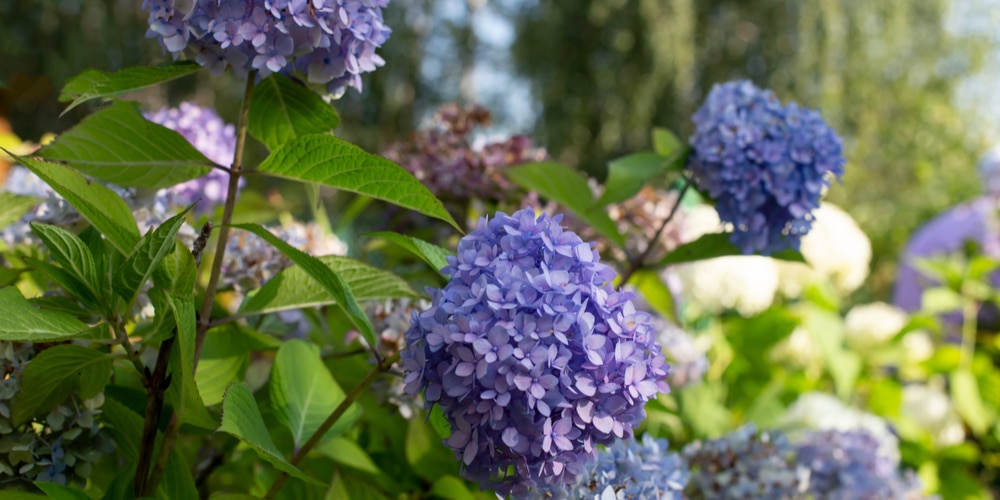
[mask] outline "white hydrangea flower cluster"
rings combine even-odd
[[[808,265],[792,262],[776,262],[780,280],[779,285],[782,295],[791,298],[799,297],[809,285],[826,280],[841,294],[851,293],[861,286],[869,274],[869,266],[872,256],[871,242],[851,216],[835,205],[824,201],[814,213],[815,220],[811,231],[802,238],[800,250]]]
[[[771,258],[756,256],[727,256],[680,265],[673,268],[682,282],[684,298],[693,306],[706,313],[716,314],[732,308],[744,316],[751,316],[765,310],[771,306],[779,283],[778,269]],[[706,204],[689,209],[685,215],[682,241],[692,241],[705,234],[722,231],[723,227],[716,210]]]
[[[848,312],[845,318],[845,331],[846,341],[849,347],[862,353],[869,349],[880,346],[888,341],[902,330],[909,320],[908,316],[903,310],[883,302],[873,302],[875,303],[857,305]]]
[[[912,384],[903,388],[900,415],[914,422],[930,434],[936,446],[945,447],[962,443],[965,439],[965,433],[962,421],[946,393],[939,388],[924,384]]]

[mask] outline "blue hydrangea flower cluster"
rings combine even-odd
[[[816,498],[853,500],[900,499],[916,499],[925,498],[922,494],[922,485],[912,471],[899,472],[899,456],[887,456],[880,451],[880,440],[866,430],[807,432],[796,446],[796,463],[810,471],[808,491]]]
[[[687,467],[678,454],[669,452],[668,442],[664,439],[655,439],[647,434],[640,441],[635,439],[622,440],[598,452],[596,460],[589,465],[576,484],[560,488],[539,489],[533,492],[533,497],[540,499],[583,499],[606,500],[646,499],[679,500],[684,498],[683,493],[690,475]]]
[[[227,166],[232,164],[235,152],[236,140],[234,127],[224,122],[212,109],[201,107],[189,102],[183,102],[176,108],[163,108],[155,112],[143,114],[147,119],[177,132],[210,160],[218,165]],[[160,202],[164,204],[163,211],[178,207],[185,207],[200,199],[195,211],[204,212],[225,201],[228,188],[228,174],[218,169],[212,169],[207,175],[160,191],[157,195]]]
[[[325,85],[328,93],[340,96],[347,86],[362,90],[361,74],[373,71],[385,62],[375,51],[389,38],[391,30],[383,23],[382,10],[390,0],[195,0],[190,13],[177,12],[175,0],[145,0],[142,7],[150,9],[148,37],[158,37],[163,47],[176,56],[188,48],[193,52],[198,63],[219,74],[229,67],[240,77],[255,69],[263,77],[275,72],[289,71],[301,74],[310,84]]]
[[[800,107],[793,103],[783,106],[771,91],[759,89],[748,81],[736,81],[714,86],[707,99],[693,117],[696,129],[689,142],[693,148],[688,165],[698,186],[714,199],[721,219],[733,226],[731,241],[746,254],[759,252],[765,255],[787,249],[798,249],[801,237],[811,229],[812,211],[818,207],[821,193],[831,182],[831,176],[841,178],[844,162],[841,140],[816,111]]]
[[[610,445],[618,438],[630,439],[633,428],[645,417],[644,404],[660,392],[667,392],[668,369],[647,314],[635,310],[630,292],[616,291],[611,285],[616,273],[601,261],[594,247],[560,226],[561,216],[551,217],[526,209],[509,216],[501,212],[491,219],[480,219],[476,229],[460,240],[457,253],[443,270],[451,278],[443,290],[431,289],[432,307],[413,316],[402,355],[407,394],[423,392],[428,405],[439,404],[451,426],[451,436],[445,441],[463,465],[463,475],[501,494],[524,494],[530,489],[576,482],[596,455],[597,444]]]
[[[691,468],[691,478],[688,492],[691,499],[751,499],[770,498],[779,499],[804,497],[809,473],[807,469],[796,467],[793,461],[794,449],[781,432],[758,431],[755,425],[748,424],[725,436],[716,440],[694,442],[684,448],[683,456]]]

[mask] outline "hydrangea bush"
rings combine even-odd
[[[933,314],[911,316],[893,309],[891,322],[841,302],[866,277],[870,246],[844,212],[819,209],[821,195],[843,171],[842,143],[816,111],[779,103],[772,93],[743,80],[716,85],[696,114],[689,148],[665,128],[651,133],[652,149],[614,160],[600,182],[553,160],[526,135],[482,137],[490,112],[476,105],[446,104],[423,129],[373,155],[333,134],[340,123],[335,98],[385,62],[377,53],[391,32],[382,19],[387,0],[145,0],[150,32],[176,63],[73,78],[63,92],[74,107],[91,101],[92,114],[39,148],[25,144],[8,152],[0,194],[0,486],[71,498],[191,498],[236,495],[269,498],[919,498],[995,481],[993,464],[1000,375],[976,335],[975,314],[965,313],[961,341],[942,334]],[[188,102],[158,110],[121,100],[121,94],[206,70],[245,92],[239,111],[230,117]],[[964,312],[987,300],[989,260],[979,260],[941,279]],[[246,155],[248,140],[259,142],[261,155]]]

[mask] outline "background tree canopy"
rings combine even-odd
[[[874,254],[871,284],[860,293],[885,298],[891,289],[896,259],[908,236],[926,219],[982,191],[975,170],[976,159],[997,138],[955,103],[958,88],[992,59],[984,57],[996,44],[948,26],[957,4],[979,6],[975,1],[836,0],[827,2],[696,0],[417,0],[391,3],[385,14],[394,34],[381,53],[390,64],[365,80],[365,94],[349,93],[339,107],[345,121],[368,126],[351,127],[349,139],[375,151],[406,135],[430,109],[449,99],[478,100],[493,109],[497,128],[528,133],[560,159],[603,178],[607,160],[648,146],[650,126],[676,123],[682,133],[691,132],[688,118],[714,83],[745,77],[774,90],[780,98],[818,109],[844,139],[849,162],[842,186],[834,186],[829,197],[852,214],[872,239]],[[146,17],[136,0],[66,1],[18,0],[0,3],[0,56],[0,113],[23,139],[36,140],[45,132],[65,130],[89,111],[81,108],[60,119],[54,96],[67,78],[86,67],[110,70],[166,59],[154,41],[143,38]],[[171,104],[191,94],[217,108],[232,122],[237,104],[236,85],[184,79],[146,100]]]

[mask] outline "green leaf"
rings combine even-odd
[[[197,266],[191,252],[185,245],[177,244],[173,252],[167,255],[153,273],[153,280],[156,285],[171,293],[181,296],[189,295],[193,293],[197,280]]]
[[[88,307],[94,311],[98,310],[98,302],[95,293],[92,288],[75,276],[62,268],[41,260],[25,257],[25,262],[34,268],[40,270],[46,274],[61,287]]]
[[[94,258],[90,250],[78,236],[60,227],[44,224],[32,223],[31,226],[34,233],[48,248],[52,259],[84,284],[96,295],[97,272]]]
[[[377,232],[368,234],[367,236],[386,240],[401,247],[419,257],[431,266],[436,271],[440,273],[443,268],[447,265],[446,257],[455,255],[454,253],[420,239],[415,238],[392,232],[387,231],[383,232]]]
[[[186,499],[192,499],[199,498],[199,494],[189,466],[187,462],[176,448],[170,452],[161,481],[157,486],[156,494],[156,498],[163,500]]]
[[[862,360],[859,354],[844,347],[844,327],[842,319],[835,313],[814,307],[806,312],[803,325],[815,343],[819,346],[825,367],[833,380],[836,393],[839,398],[846,399],[852,393],[862,368]]]
[[[365,451],[356,443],[352,440],[341,437],[334,438],[325,440],[316,446],[315,450],[321,454],[330,458],[336,462],[353,468],[358,470],[376,475],[382,474],[380,470]]]
[[[35,481],[34,485],[45,493],[50,499],[61,500],[90,500],[90,497],[86,495],[83,491],[71,486],[66,486],[50,482],[42,481]],[[3,497],[7,498],[6,493]]]
[[[664,158],[654,153],[640,152],[613,160],[608,165],[608,176],[606,180],[603,193],[597,203],[601,207],[629,199],[636,195],[650,179],[666,170],[667,163]]]
[[[194,359],[196,328],[196,308],[192,294],[176,296],[168,292],[164,297],[169,306],[176,323],[175,345],[172,351],[176,352],[179,366],[173,367],[172,374],[174,382],[170,388],[174,390],[173,395],[175,408],[183,398],[183,405],[182,422],[213,430],[218,426],[218,420],[209,413],[196,383],[194,373]]]
[[[454,220],[437,198],[409,172],[389,160],[366,152],[354,145],[328,134],[313,134],[296,138],[275,151],[258,167],[258,171],[273,175],[302,181],[318,183],[368,196],[395,204],[444,221],[461,231],[461,227]]]
[[[421,418],[412,418],[407,421],[407,431],[404,446],[406,460],[419,476],[430,481],[435,481],[443,475],[458,472],[459,464],[454,458],[452,453],[445,448],[437,434]]]
[[[22,196],[7,192],[0,192],[0,229],[5,228],[21,219],[29,210],[41,201],[39,198],[30,196]]]
[[[280,272],[256,292],[248,296],[239,309],[239,314],[244,315],[260,314],[292,309],[329,305],[339,303],[331,293],[309,276],[301,266],[293,266]],[[417,297],[417,295],[404,280],[389,272],[375,268],[356,260],[338,256],[324,256],[317,258],[321,263],[345,279],[358,301],[380,300],[390,298]]]
[[[279,350],[272,368],[270,383],[270,397],[277,419],[291,431],[296,449],[305,443],[345,398],[345,394],[324,365],[317,347],[303,340],[291,340],[284,343]],[[339,435],[349,428],[361,414],[361,408],[356,404],[352,404],[326,435],[331,437]]]
[[[126,68],[113,73],[109,73],[94,69],[88,69],[67,81],[62,90],[59,97],[59,102],[67,102],[72,101],[62,114],[66,113],[82,103],[95,98],[113,96],[126,92],[169,81],[198,71],[202,67],[193,61],[179,61],[154,67],[138,67]]]
[[[219,430],[230,434],[237,438],[255,451],[259,457],[267,461],[280,470],[309,483],[320,484],[306,475],[286,460],[273,442],[257,405],[250,390],[245,384],[238,383],[230,386],[225,395],[223,402],[223,418]]]
[[[185,221],[184,217],[193,206],[172,217],[146,235],[142,237],[134,249],[128,256],[122,266],[116,270],[113,283],[115,291],[129,303],[138,291],[146,282],[159,264],[175,247],[177,233]]]
[[[68,344],[51,347],[38,354],[25,368],[21,378],[22,389],[14,401],[12,419],[17,426],[36,416],[46,413],[66,399],[74,390],[79,389],[80,398],[84,400],[93,397],[102,392],[110,377],[113,357],[109,354],[81,346]]]
[[[197,387],[205,404],[211,406],[222,402],[226,388],[235,382],[242,381],[250,362],[250,351],[246,344],[243,334],[236,328],[216,328],[208,331],[203,344],[201,357],[198,363],[195,378]]]
[[[673,295],[661,277],[660,273],[650,270],[639,270],[634,273],[630,283],[637,288],[650,306],[658,313],[662,316],[669,319],[675,323],[678,323],[675,301]]]
[[[113,397],[107,397],[102,408],[102,421],[108,423],[110,432],[115,442],[117,451],[133,462],[137,461],[139,452],[141,435],[144,425],[142,416],[130,409],[127,405]]]
[[[65,340],[86,333],[90,327],[72,315],[60,312],[40,310],[34,306],[14,287],[0,288],[0,319],[0,340],[20,342],[40,342],[60,340]]]
[[[159,189],[168,187],[209,174],[213,163],[178,133],[144,118],[132,102],[116,102],[111,106],[89,116],[73,128],[60,135],[36,154],[47,160],[65,163],[88,175],[119,186]]]
[[[669,130],[664,128],[653,128],[652,133],[652,142],[654,150],[658,155],[665,157],[673,155],[685,146],[678,137]]]
[[[367,315],[361,307],[349,285],[339,274],[327,266],[321,261],[293,247],[270,232],[262,226],[250,224],[241,224],[233,226],[251,232],[264,239],[288,257],[333,296],[354,324],[362,333],[371,346],[378,345],[373,328]]]
[[[36,174],[65,199],[105,236],[120,253],[128,254],[140,238],[139,232],[131,211],[125,201],[113,191],[104,185],[91,181],[76,171],[66,166],[25,157],[11,155],[16,161]]]
[[[739,256],[744,255],[738,248],[729,241],[730,233],[707,233],[695,240],[684,244],[676,248],[659,262],[657,266],[663,266],[727,256]],[[793,262],[806,263],[801,253],[794,251],[784,251],[771,254],[771,258]]]
[[[430,491],[430,495],[447,500],[475,500],[475,496],[470,492],[463,480],[451,475],[445,475],[435,481]]]
[[[592,226],[595,230],[619,246],[624,246],[624,238],[618,231],[615,224],[600,206],[595,205],[590,187],[582,174],[567,166],[552,162],[523,164],[506,170],[509,178],[523,187],[537,192],[550,200],[558,203]]]
[[[961,368],[952,373],[950,378],[952,398],[957,412],[969,426],[975,435],[980,436],[991,428],[993,424],[995,416],[991,414],[990,410],[984,405],[975,375],[967,369]]]
[[[334,108],[313,91],[283,75],[275,73],[259,82],[255,87],[253,93],[253,100],[249,111],[248,128],[249,133],[266,145],[270,151],[275,151],[289,141],[302,136],[319,133],[328,133],[339,125],[340,119]]]

